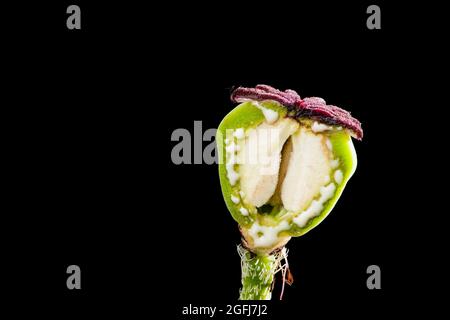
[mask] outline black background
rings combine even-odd
[[[11,26],[20,36],[11,35],[7,62],[12,69],[5,92],[11,96],[6,144],[10,143],[11,175],[7,196],[11,204],[7,251],[12,254],[5,265],[11,269],[8,278],[13,284],[12,296],[43,298],[43,307],[62,306],[67,312],[84,314],[88,308],[103,314],[119,312],[151,314],[161,311],[172,317],[181,317],[181,307],[190,304],[236,303],[240,284],[240,266],[236,246],[240,240],[239,233],[223,202],[215,165],[173,165],[169,155],[175,143],[169,139],[176,128],[186,128],[193,133],[194,120],[202,120],[204,130],[216,127],[233,106],[229,99],[230,88],[238,85],[253,86],[259,83],[297,90],[301,96],[322,96],[327,102],[347,109],[362,122],[365,135],[363,142],[355,142],[359,162],[357,170],[331,215],[318,227],[303,237],[290,240],[289,262],[296,282],[286,292],[283,302],[272,302],[274,318],[283,314],[359,316],[381,315],[393,306],[402,312],[398,297],[416,293],[409,290],[411,267],[409,257],[415,232],[402,218],[407,214],[402,202],[397,201],[398,189],[405,185],[402,158],[406,151],[399,129],[405,113],[413,107],[404,100],[415,89],[402,87],[415,72],[405,57],[415,31],[403,24],[407,11],[378,2],[382,11],[382,30],[366,29],[366,7],[372,3],[298,5],[256,2],[244,4],[223,3],[204,5],[193,3],[146,6],[124,3],[92,3],[75,1],[82,9],[82,30],[67,30],[65,8],[72,3],[42,4],[17,8],[18,17]],[[80,265],[82,272],[82,291],[69,291],[66,287],[66,267],[72,264]],[[380,265],[382,273],[382,290],[368,290],[366,268],[372,264]]]

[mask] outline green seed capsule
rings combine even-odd
[[[313,121],[289,117],[286,108],[274,101],[259,102],[249,101],[239,105],[224,118],[218,129],[217,141],[220,161],[219,172],[223,195],[228,208],[235,220],[239,223],[243,235],[249,248],[256,252],[270,252],[291,237],[302,235],[316,226],[326,217],[335,205],[347,182],[355,171],[357,160],[350,133],[340,126],[330,126]]]

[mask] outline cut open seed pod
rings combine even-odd
[[[217,141],[220,161],[219,166],[220,181],[226,204],[233,217],[238,223],[242,234],[245,247],[255,254],[268,254],[285,245],[291,237],[301,236],[319,224],[331,211],[342,193],[347,182],[355,171],[357,160],[351,137],[362,139],[362,130],[359,122],[347,112],[337,107],[327,105],[322,98],[302,98],[293,90],[280,91],[266,85],[260,85],[255,88],[238,88],[232,94],[232,100],[241,103],[225,117],[218,128]]]

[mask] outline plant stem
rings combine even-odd
[[[240,300],[271,300],[271,291],[275,273],[278,265],[276,257],[274,254],[269,255],[265,254],[255,254],[240,246],[237,249],[241,257],[242,280],[242,287],[240,291]]]

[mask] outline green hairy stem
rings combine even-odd
[[[271,300],[271,294],[272,284],[274,280],[274,276],[280,263],[275,254],[254,254],[240,246],[238,250],[241,256],[242,283],[242,287],[240,291],[240,300]]]

